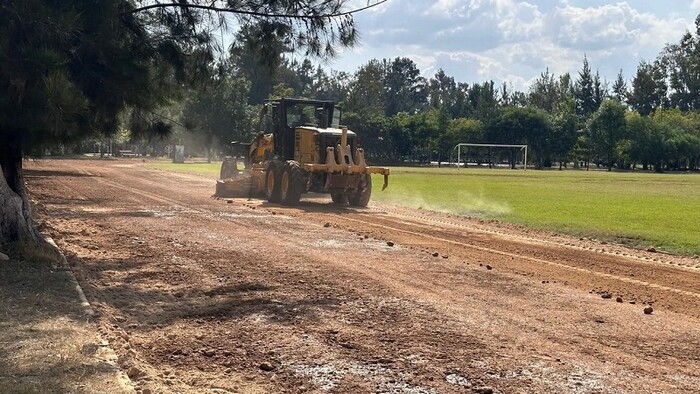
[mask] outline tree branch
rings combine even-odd
[[[334,18],[351,15],[377,6],[388,1],[389,0],[379,0],[378,2],[359,8],[348,11],[331,14],[309,15],[287,14],[272,14],[263,12],[240,10],[218,7],[212,5],[190,4],[181,4],[177,3],[167,4],[154,4],[130,10],[128,13],[133,14],[151,9],[175,7],[201,9],[210,11],[241,14],[260,17],[279,18],[304,19]]]

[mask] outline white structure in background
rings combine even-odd
[[[524,160],[523,169],[526,170],[527,168],[527,153],[528,145],[508,144],[490,144],[468,143],[461,143],[456,145],[454,149],[457,149],[458,153],[457,162],[457,167],[459,168],[461,164],[462,147],[479,147],[502,148],[519,148],[522,152],[524,149]]]
[[[173,163],[184,163],[185,159],[185,156],[184,145],[175,145],[175,150],[173,158]]]

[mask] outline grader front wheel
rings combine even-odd
[[[332,193],[331,196],[332,201],[336,204],[343,205],[348,203],[348,196],[344,194],[340,193]]]
[[[363,179],[357,191],[353,192],[348,198],[350,206],[361,207],[366,207],[370,201],[372,186],[371,175],[367,174],[363,175]]]

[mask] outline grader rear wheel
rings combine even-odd
[[[293,206],[298,205],[303,191],[303,175],[299,163],[290,160],[286,162],[282,170],[280,185],[280,196],[281,202],[285,205]]]
[[[281,197],[279,181],[279,172],[275,165],[270,165],[266,171],[265,180],[265,192],[268,202],[274,203],[278,203],[281,201]]]

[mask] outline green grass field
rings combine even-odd
[[[383,192],[379,191],[381,177],[374,178],[375,189],[372,200],[469,216],[488,218],[580,236],[585,236],[642,247],[653,245],[658,249],[687,254],[700,254],[700,174],[609,173],[604,171],[539,171],[438,168],[399,168],[392,168],[389,188]],[[162,169],[217,176],[220,164],[183,164],[156,163],[149,166]]]

